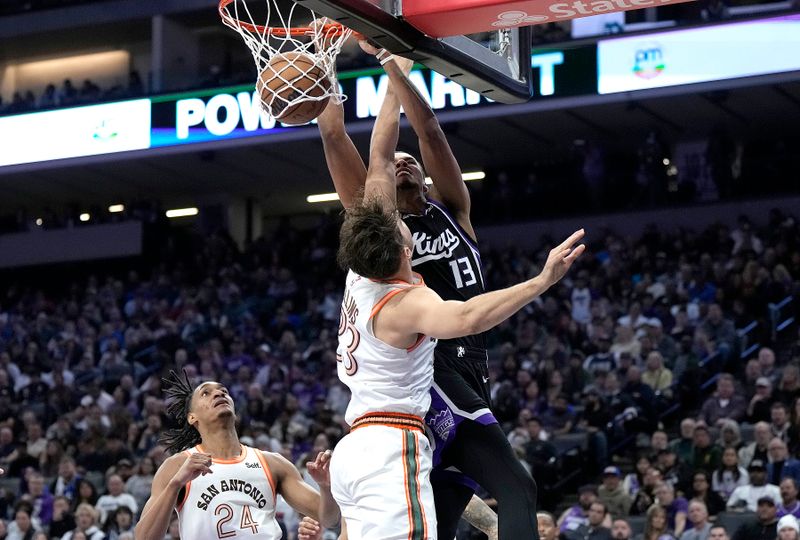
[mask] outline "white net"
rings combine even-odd
[[[258,72],[256,87],[261,96],[261,104],[270,115],[279,120],[285,121],[304,104],[303,110],[313,116],[303,121],[291,123],[304,123],[314,119],[323,109],[330,98],[339,104],[346,99],[335,78],[335,66],[336,58],[345,42],[353,31],[337,23],[318,22],[317,16],[310,10],[293,3],[287,14],[280,11],[277,0],[260,0],[258,5],[266,5],[266,16],[260,15],[264,23],[258,24],[245,0],[219,0],[219,12],[224,24],[233,29],[240,35],[252,53]]]

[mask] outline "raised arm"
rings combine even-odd
[[[423,165],[433,181],[432,197],[439,200],[446,205],[461,226],[475,239],[475,234],[470,221],[470,198],[469,193],[462,179],[460,167],[453,154],[434,112],[407,76],[396,64],[389,62],[384,66],[393,87],[409,121],[419,140]]]
[[[340,517],[339,509],[331,494],[329,476],[327,481],[321,481],[314,475],[320,486],[320,493],[303,481],[299,472],[293,464],[278,454],[263,453],[275,477],[278,493],[285,499],[287,503],[299,513],[319,521],[323,527],[330,528],[334,527],[338,524]],[[326,464],[330,457],[330,454],[326,454]],[[320,462],[319,455],[315,464]]]
[[[538,276],[514,286],[476,296],[464,302],[442,300],[432,289],[425,287],[415,288],[390,300],[376,316],[374,323],[378,338],[394,345],[411,335],[422,334],[441,339],[450,339],[487,331],[510,317],[561,279],[573,263],[585,249],[584,244],[574,245],[584,236],[584,230],[579,230],[558,246],[551,250],[544,268]]]
[[[318,119],[318,125],[322,140],[327,165],[337,193],[344,208],[350,208],[358,199],[359,192],[364,188],[367,174],[367,168],[346,129],[342,104],[331,101]],[[375,123],[375,131],[399,133],[399,120],[400,102],[390,84]],[[400,66],[401,74],[410,71],[411,64]]]

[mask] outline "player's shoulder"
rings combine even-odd
[[[164,471],[170,471],[174,472],[182,466],[189,456],[188,452],[184,450],[171,456],[166,458],[158,470],[159,472]]]

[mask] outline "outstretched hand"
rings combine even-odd
[[[320,487],[321,488],[330,488],[331,483],[330,476],[330,461],[332,454],[332,450],[327,450],[323,452],[319,452],[314,462],[310,461],[306,463],[307,470],[311,476]]]
[[[566,273],[574,262],[585,250],[585,244],[574,245],[582,239],[585,233],[582,228],[574,233],[562,243],[551,250],[549,254],[543,270],[540,275],[543,277],[548,287],[558,282]]]

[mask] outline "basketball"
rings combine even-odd
[[[306,124],[321,114],[329,100],[328,92],[331,84],[323,68],[317,65],[311,56],[300,52],[291,51],[277,54],[271,58],[266,68],[261,73],[256,87],[261,95],[262,102],[273,117],[285,124],[294,125]]]

